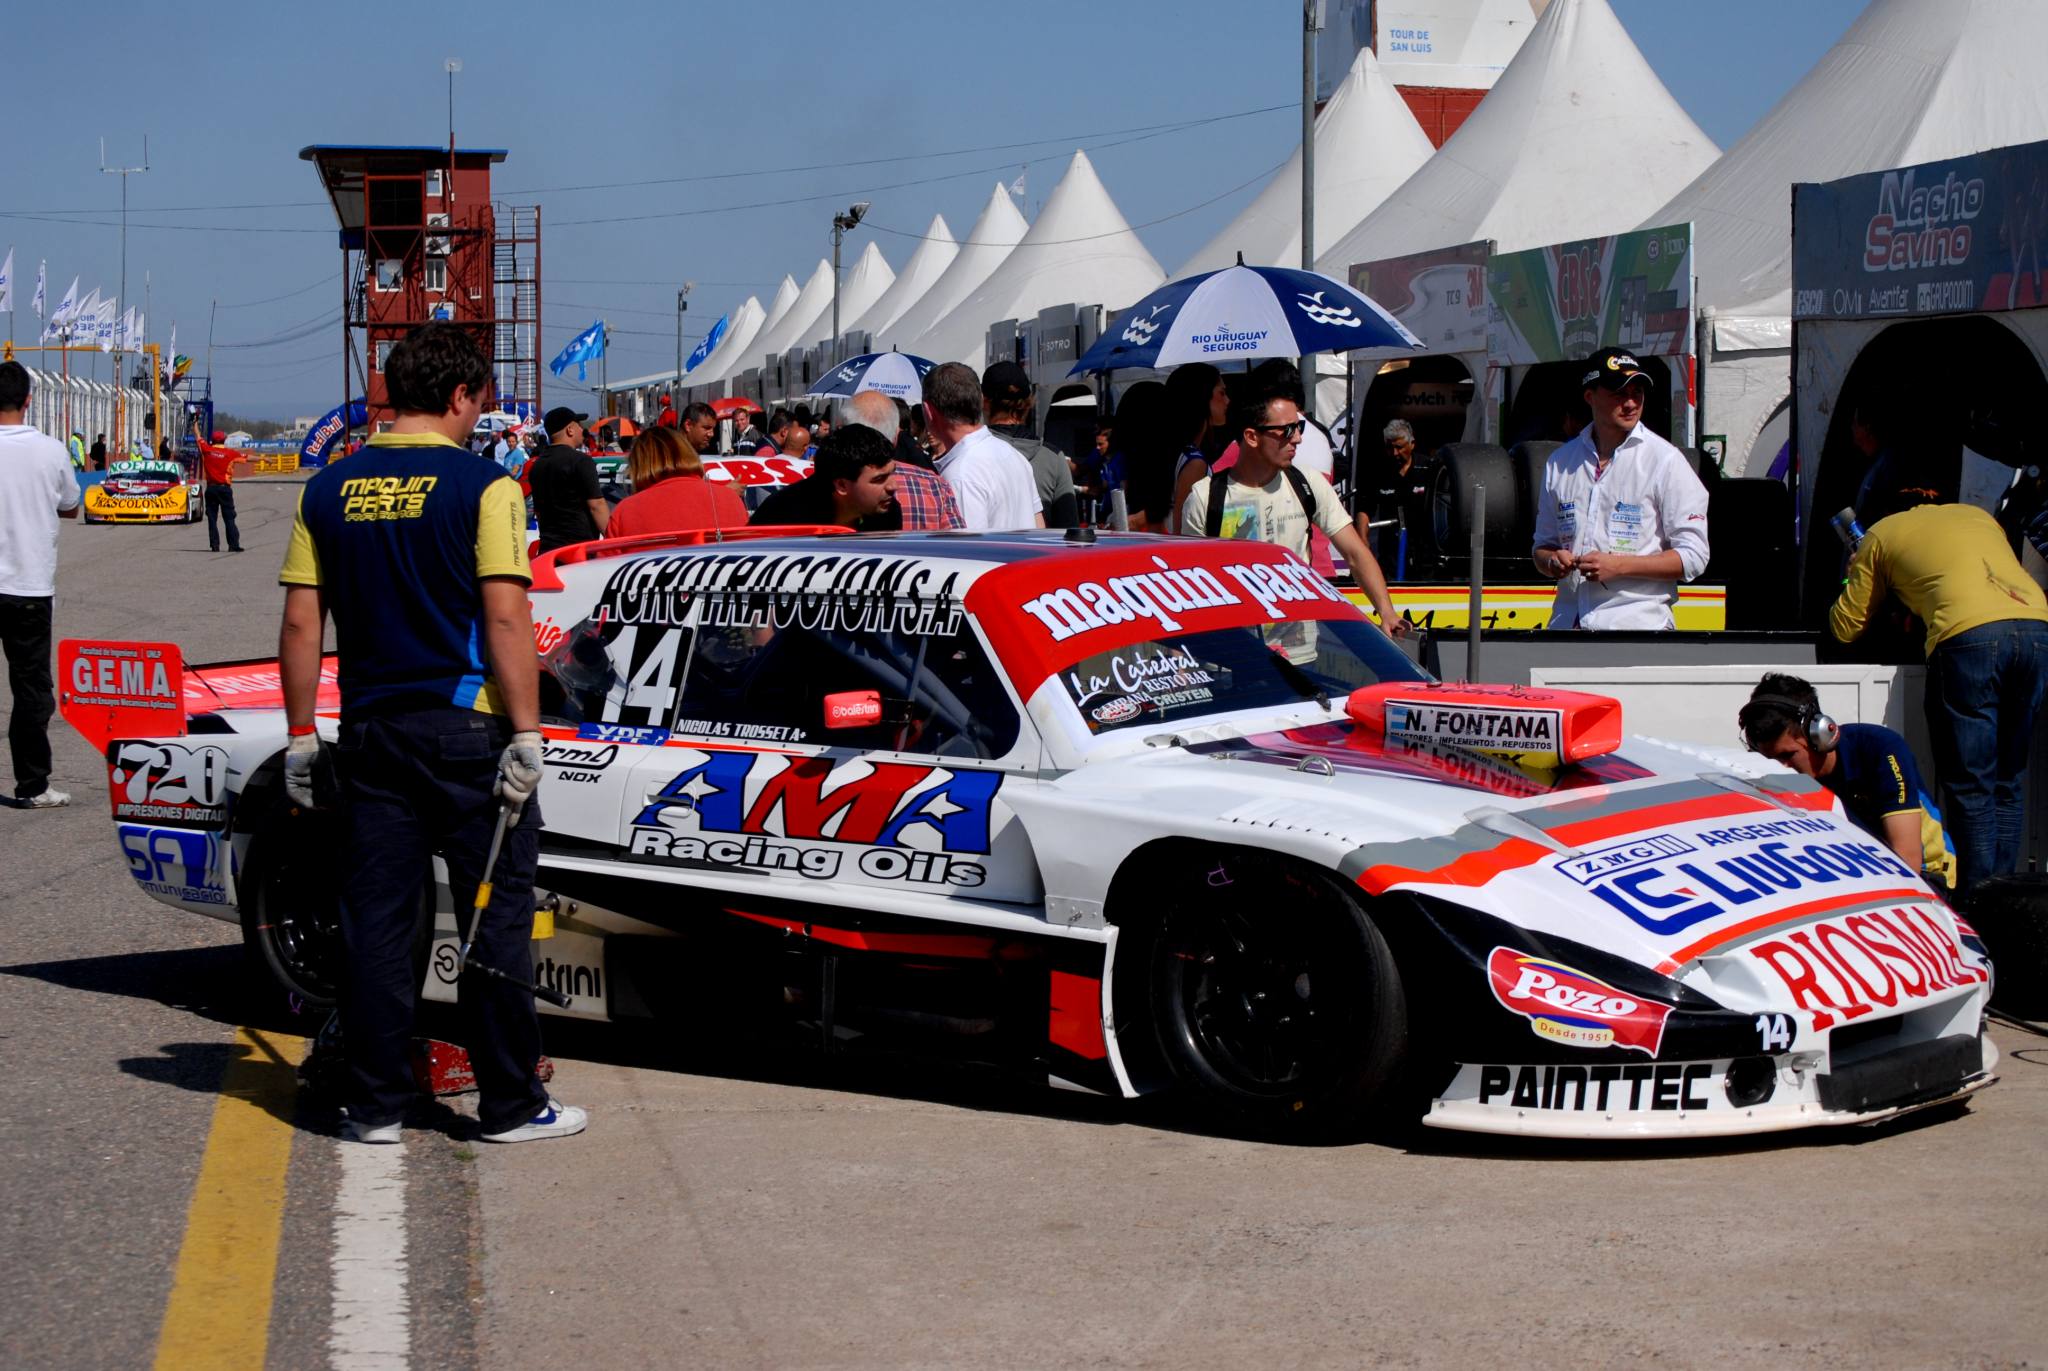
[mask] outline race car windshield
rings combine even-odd
[[[1317,624],[1313,657],[1298,661],[1270,641],[1262,625],[1251,625],[1166,636],[1127,644],[1083,659],[1058,672],[1058,679],[1093,734],[1238,710],[1294,704],[1306,698],[1327,701],[1361,687],[1382,682],[1428,679],[1380,631],[1364,621],[1330,620]]]

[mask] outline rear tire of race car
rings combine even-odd
[[[240,881],[244,945],[252,961],[289,995],[307,1008],[328,1009],[335,1005],[343,962],[338,893],[339,875],[332,856],[337,846],[331,824],[301,817],[280,822],[252,845],[250,862]]]
[[[1378,1122],[1375,1110],[1396,1090],[1407,1049],[1407,1012],[1402,982],[1389,947],[1357,899],[1330,880],[1298,868],[1248,857],[1213,864],[1228,880],[1216,885],[1213,872],[1181,887],[1165,902],[1149,943],[1150,998],[1160,1051],[1175,1080],[1229,1121],[1297,1140],[1349,1137]]]

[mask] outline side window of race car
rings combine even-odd
[[[543,721],[556,725],[604,724],[663,729],[675,712],[677,686],[688,651],[692,630],[671,624],[629,625],[586,618],[569,630],[537,630],[536,645],[541,654],[540,703]]]
[[[674,729],[678,734],[994,759],[1004,756],[1016,742],[1020,724],[993,664],[963,617],[944,633],[918,634],[896,630],[733,627],[698,629]],[[850,691],[874,691],[882,698],[882,717],[876,722],[828,731],[824,727],[824,697]]]

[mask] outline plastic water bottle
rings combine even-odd
[[[1845,507],[1832,516],[1831,523],[1833,528],[1842,541],[1849,555],[1853,556],[1859,547],[1865,536],[1865,531],[1858,520],[1855,511],[1852,507]]]

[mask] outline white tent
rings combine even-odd
[[[960,246],[952,262],[927,291],[886,328],[874,331],[873,346],[878,350],[911,350],[909,343],[936,325],[989,277],[1026,233],[1028,225],[1011,200],[1005,186],[999,182]]]
[[[873,304],[895,280],[895,273],[883,257],[878,246],[870,240],[850,269],[846,270],[839,284],[839,316],[842,333],[850,320]],[[831,340],[833,320],[832,301],[828,283],[828,290],[824,308],[814,325],[799,342],[808,345]]]
[[[905,350],[938,362],[961,361],[981,370],[988,326],[999,320],[1032,318],[1040,308],[1077,301],[1124,308],[1164,282],[1164,273],[1116,207],[1084,153],[1077,151],[1028,232],[989,277],[936,325],[910,343]]]
[[[780,321],[798,297],[799,289],[793,278],[786,273],[775,295],[754,328],[742,338],[736,318],[726,338],[690,377],[692,385],[728,380],[759,360],[752,351],[752,340]]]
[[[1496,84],[1456,133],[1384,202],[1317,258],[1318,269],[1344,280],[1352,264],[1491,238],[1505,251],[1607,233],[1637,222],[1713,161],[1719,151],[1663,87],[1604,0],[1553,0]]]
[[[833,274],[829,260],[821,258],[794,302],[778,324],[764,327],[749,351],[747,365],[761,364],[766,357],[780,357],[791,348],[808,342],[822,314],[826,315],[825,327],[829,327],[829,309],[833,283]]]
[[[1790,430],[1774,419],[1790,392],[1790,187],[1950,157],[2000,146],[2048,139],[2048,86],[2038,78],[2038,54],[2048,49],[2048,6],[2035,0],[1874,0],[1844,35],[1771,111],[1720,159],[1642,221],[1647,226],[1693,221],[1700,305],[1713,316],[1703,400],[1708,428],[1727,437],[1730,474],[1762,475]]]
[[[766,319],[766,312],[756,296],[750,296],[731,316],[725,336],[697,367],[686,374],[683,384],[689,388],[710,383],[723,377],[734,357],[746,356],[745,350]]]
[[[842,328],[845,332],[864,330],[879,336],[919,300],[946,271],[960,251],[943,216],[935,214],[917,248],[902,271],[882,294],[857,317],[846,316]]]
[[[1370,47],[1360,49],[1351,69],[1317,117],[1315,129],[1315,223],[1325,240],[1341,236],[1380,204],[1436,151],[1398,91],[1382,72]],[[1239,259],[1254,266],[1298,266],[1301,253],[1301,153],[1299,145],[1288,161],[1238,215],[1174,273],[1174,279],[1231,266]]]

